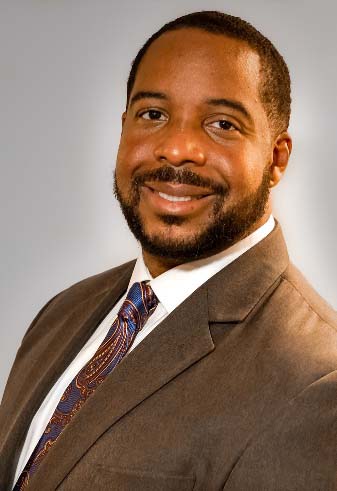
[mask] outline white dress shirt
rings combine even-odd
[[[271,215],[267,222],[253,233],[229,248],[215,255],[183,264],[169,270],[155,278],[151,276],[143,260],[142,253],[138,257],[131,277],[127,291],[134,283],[148,280],[159,301],[157,308],[137,335],[129,351],[130,352],[170,313],[199,287],[215,274],[228,265],[263,239],[274,229],[274,219]],[[19,459],[13,486],[19,477],[50,419],[64,391],[76,375],[93,356],[102,342],[115,319],[118,312],[126,296],[126,292],[115,305],[98,327],[90,338],[75,358],[48,393],[31,422]]]

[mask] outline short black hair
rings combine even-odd
[[[244,41],[259,55],[261,67],[260,71],[261,75],[260,92],[261,101],[265,108],[272,129],[276,135],[287,129],[289,124],[291,105],[290,77],[288,67],[281,55],[270,41],[248,22],[238,17],[216,11],[202,11],[188,14],[167,23],[150,37],[139,51],[132,63],[127,83],[127,107],[135,81],[139,65],[150,45],[165,32],[186,28],[197,28],[211,33],[223,35]]]

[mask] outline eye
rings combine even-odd
[[[165,121],[166,119],[165,115],[160,111],[155,109],[151,109],[140,113],[139,116],[140,117],[144,119],[148,120]]]
[[[220,120],[210,123],[210,125],[218,129],[224,130],[227,131],[232,131],[237,129],[235,125],[234,127],[234,124],[227,120]]]

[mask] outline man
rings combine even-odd
[[[280,226],[272,218],[270,189],[279,182],[287,166],[292,142],[287,131],[290,111],[290,85],[287,65],[271,43],[242,19],[215,12],[189,14],[166,25],[148,40],[134,61],[128,82],[128,92],[115,178],[115,192],[131,230],[142,245],[142,254],[138,259],[81,282],[56,296],[43,308],[26,333],[9,378],[0,413],[1,449],[0,490],[87,490],[97,489],[136,490],[337,490],[336,462],[337,368],[337,315],[312,289],[289,261]]]

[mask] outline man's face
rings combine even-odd
[[[164,34],[151,45],[140,64],[127,111],[123,116],[123,129],[117,159],[115,179],[115,192],[130,227],[145,251],[151,255],[183,262],[212,254],[227,247],[255,229],[265,221],[269,211],[269,169],[273,156],[273,140],[266,113],[259,96],[260,66],[258,55],[243,42],[197,29],[182,29]]]

